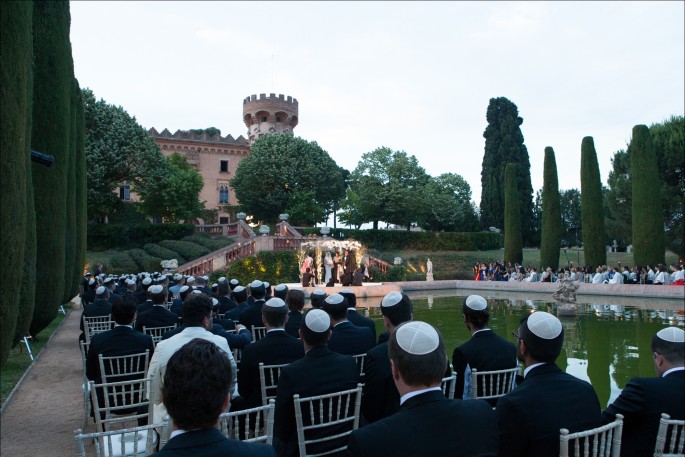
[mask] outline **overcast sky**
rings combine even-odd
[[[555,147],[560,189],[580,188],[580,147],[583,136],[594,136],[603,183],[608,178],[613,152],[626,146],[634,124],[652,124],[684,113],[685,61],[684,2],[322,2],[71,2],[71,36],[76,74],[81,86],[91,88],[97,97],[124,108],[146,128],[182,130],[215,126],[225,135],[247,136],[242,119],[242,101],[248,95],[274,92],[293,96],[299,100],[299,123],[294,133],[323,147],[339,165],[353,171],[363,154],[383,145],[415,156],[429,174],[458,173],[471,185],[474,200],[479,204],[481,191],[480,176],[484,147],[485,114],[490,98],[504,96],[516,104],[524,121],[521,127],[530,156],[533,188],[541,188],[545,146]]]

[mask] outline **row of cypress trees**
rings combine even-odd
[[[28,333],[36,334],[52,322],[60,306],[78,294],[78,287],[85,256],[86,228],[86,188],[83,108],[80,89],[75,76],[69,36],[70,26],[69,1],[4,1],[0,6],[1,59],[3,66],[1,85],[1,99],[0,152],[3,165],[1,234],[2,238],[3,279],[0,283],[3,298],[0,305],[0,365],[5,364],[11,346]],[[54,165],[48,166],[31,161],[31,149],[54,156]]]

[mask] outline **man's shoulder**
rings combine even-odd
[[[380,358],[384,357],[388,358],[388,342],[384,342],[378,344],[372,348],[367,352],[367,358]]]

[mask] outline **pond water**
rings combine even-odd
[[[652,337],[662,328],[672,325],[683,327],[685,315],[682,300],[629,299],[610,297],[592,297],[592,303],[578,303],[578,317],[560,317],[565,335],[562,352],[556,362],[566,372],[591,383],[595,389],[601,405],[605,406],[613,401],[631,378],[637,376],[651,377],[655,376],[650,345]],[[470,333],[464,324],[461,309],[464,298],[471,293],[453,290],[409,293],[414,307],[414,319],[425,321],[437,327],[443,335],[448,356],[451,362],[452,350],[470,338]],[[521,318],[534,310],[546,311],[556,315],[556,305],[544,296],[537,300],[524,299],[518,294],[501,294],[493,297],[483,291],[471,291],[487,297],[491,313],[490,326],[498,335],[513,342],[512,331],[517,329]],[[368,298],[357,305],[369,307],[369,316],[375,320],[378,334],[384,331],[379,305],[380,298]]]

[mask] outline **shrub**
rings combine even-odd
[[[153,243],[145,244],[143,248],[145,252],[152,256],[165,260],[177,259],[179,265],[186,263],[187,261],[183,256],[172,250]]]
[[[229,245],[233,243],[233,239],[221,236],[216,238],[212,238],[205,234],[197,234],[195,235],[187,236],[182,239],[184,241],[188,241],[200,245],[209,249],[213,251],[220,249]]]
[[[129,256],[129,251],[123,251],[115,253],[111,258],[108,267],[109,274],[115,274],[119,275],[121,274],[136,273],[140,271],[138,266],[136,262]]]
[[[193,234],[194,230],[194,225],[190,224],[138,224],[134,225],[116,224],[90,224],[88,227],[88,249],[96,251],[118,248],[128,249],[129,248],[139,248],[148,243],[156,243],[163,240],[177,240]]]
[[[172,240],[164,240],[157,243],[161,246],[172,250],[178,253],[186,259],[190,261],[203,256],[211,252],[210,250],[200,245],[188,241]]]
[[[128,255],[135,261],[138,266],[139,270],[137,271],[145,271],[150,272],[161,271],[161,259],[157,257],[153,257],[141,249],[133,249],[128,251]]]
[[[602,185],[593,138],[588,136],[583,139],[581,145],[581,219],[585,265],[601,265],[606,264],[606,247],[605,217],[603,204]]]
[[[240,260],[233,262],[224,270],[218,270],[213,272],[210,276],[210,281],[216,281],[218,277],[225,276],[228,278],[235,278],[239,280],[241,284],[246,284],[256,279],[267,281],[273,285],[285,283],[299,282],[298,254],[294,251],[276,251],[272,252],[261,252],[254,256],[250,256]]]
[[[407,272],[406,268],[400,265],[395,265],[388,268],[385,273],[375,267],[370,267],[369,272],[370,278],[375,282],[401,282],[407,280]],[[420,280],[417,278],[412,278],[412,280]],[[422,277],[425,279],[425,276]]]

